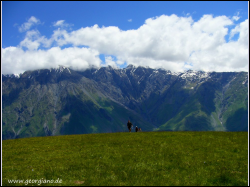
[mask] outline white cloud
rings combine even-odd
[[[233,22],[234,21],[238,21],[240,18],[239,14],[241,13],[237,12],[235,16],[232,17]]]
[[[111,66],[115,68],[119,68],[118,67],[113,57],[111,56],[105,56],[105,62],[104,66]]]
[[[29,50],[36,50],[41,46],[46,47],[50,47],[53,41],[53,38],[49,39],[45,38],[45,36],[41,36],[40,32],[37,30],[31,30],[26,32],[26,35],[24,40],[20,42],[20,47],[24,47],[28,49]]]
[[[33,25],[40,24],[40,20],[36,18],[33,16],[31,16],[28,21],[24,23],[18,28],[19,30],[19,32],[24,32],[30,29]]]
[[[228,71],[248,71],[248,63],[247,63],[249,59],[248,56],[248,49],[243,47],[240,43],[234,42],[228,42],[230,43],[225,43],[211,50],[198,51],[192,54],[189,60],[193,65],[194,69],[198,69],[197,70],[201,69],[205,71],[215,71],[219,72]]]
[[[128,22],[132,22],[132,19],[129,19]]]
[[[58,20],[58,21],[53,23],[53,26],[56,27],[62,27],[60,28],[67,27],[71,27],[75,24],[71,24],[65,23],[65,20]]]
[[[2,68],[3,66],[2,73],[5,74],[9,74],[13,73],[17,74],[22,73],[27,70],[32,70],[48,68],[55,68],[59,65],[63,65],[67,67],[71,67],[72,69],[79,70],[83,70],[89,68],[93,66],[96,67],[100,67],[101,61],[99,58],[99,52],[93,49],[83,48],[79,48],[75,47],[62,49],[58,47],[54,47],[47,50],[41,50],[25,51],[20,48],[16,47],[9,47],[2,50]]]
[[[52,25],[55,26],[59,26],[63,25],[64,20],[60,20],[56,22]]]
[[[234,16],[231,18],[235,21],[237,21],[241,18],[238,16]]]
[[[81,62],[85,67],[89,67],[92,63],[97,66],[100,66],[100,61],[98,54],[105,54],[105,65],[119,66],[125,63],[128,64],[147,66],[154,68],[161,67],[172,71],[179,72],[189,68],[196,70],[215,71],[248,71],[248,48],[249,34],[248,19],[236,25],[233,20],[225,16],[220,16],[214,17],[211,15],[205,15],[195,22],[191,16],[187,17],[179,17],[173,14],[169,16],[164,15],[147,19],[143,25],[137,29],[124,31],[114,26],[104,27],[95,26],[82,28],[69,32],[62,28],[55,29],[50,39],[43,36],[37,31],[28,31],[25,38],[15,50],[6,48],[4,57],[5,62],[7,62],[3,68],[8,69],[7,63],[15,64],[15,58],[25,60],[24,56],[29,59],[28,55],[41,54],[45,57],[49,55],[51,58],[44,59],[43,64],[40,60],[38,64],[42,64],[45,68],[48,64],[73,65],[77,66],[77,62]],[[86,59],[85,57],[78,58],[79,53],[71,51],[71,55],[66,58],[61,53],[74,50],[78,51],[87,50],[91,58]],[[240,37],[235,41],[226,42],[225,38],[228,34],[231,39],[238,32]],[[60,20],[53,24],[59,26],[64,24],[64,20]],[[53,45],[59,47],[41,51],[42,47],[49,48]],[[67,45],[75,46],[65,49],[59,49]],[[24,52],[22,47],[26,47],[28,51]],[[51,53],[51,49],[56,50],[56,53]],[[231,31],[228,30],[228,26],[233,27]],[[87,46],[90,48],[79,48],[82,46]],[[32,58],[34,63],[37,58]],[[79,59],[85,59],[85,63]],[[18,58],[19,54],[23,58]],[[116,60],[111,57],[115,56]],[[69,59],[73,59],[71,63]],[[30,67],[23,65],[27,68]]]
[[[230,40],[235,34],[239,33],[239,37],[238,42],[245,46],[247,49],[249,42],[249,29],[248,20],[246,20],[242,22],[233,29],[231,30],[230,35]]]

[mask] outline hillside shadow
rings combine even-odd
[[[96,132],[95,133],[101,132],[106,130],[104,129],[110,129],[108,130],[112,131],[113,125],[113,119],[112,117],[106,109],[102,108],[100,108],[94,103],[90,100],[81,100],[81,98],[78,98],[74,96],[67,96],[65,99],[65,105],[63,109],[60,113],[58,117],[59,118],[61,118],[69,113],[71,114],[67,122],[64,122],[64,123],[60,130],[61,134],[84,134]]]
[[[65,99],[66,104],[59,114],[59,118],[66,114],[71,113],[70,117],[68,121],[64,123],[60,130],[60,133],[65,135],[68,134],[85,134],[89,131],[86,125],[91,124],[94,119],[94,115],[89,110],[93,109],[93,105],[94,104],[89,101],[84,102],[77,98],[73,96],[67,96]]]
[[[241,108],[239,109],[231,116],[227,119],[226,124],[227,131],[248,131],[248,110],[244,109],[245,108]]]
[[[21,88],[16,88],[9,92],[9,94],[3,94],[2,97],[2,107],[3,109],[8,106],[9,106],[18,99],[20,94],[23,89]]]
[[[210,123],[206,117],[200,116],[189,116],[191,117],[187,117],[185,121],[185,131],[206,131],[213,130],[212,125],[211,127]]]
[[[205,82],[199,87],[197,91],[196,96],[201,105],[201,110],[207,114],[208,115],[209,115],[214,111],[216,110],[215,104],[214,102],[215,96],[216,98],[215,93],[217,85],[211,82]]]

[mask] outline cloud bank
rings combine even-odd
[[[223,71],[248,71],[249,53],[249,35],[248,18],[236,25],[234,22],[241,18],[238,15],[231,18],[224,16],[219,16],[205,15],[195,22],[191,16],[179,17],[173,14],[169,16],[164,15],[147,19],[143,25],[137,29],[124,31],[115,26],[103,27],[96,25],[71,31],[64,30],[62,26],[68,25],[63,19],[53,23],[54,26],[58,27],[49,38],[42,36],[38,30],[27,30],[35,23],[36,18],[32,16],[27,23],[32,24],[22,26],[23,31],[27,31],[24,40],[20,42],[19,46],[2,48],[2,74],[21,73],[27,70],[56,67],[62,65],[76,69],[81,70],[91,67],[99,67],[105,65],[110,65],[116,67],[125,64],[132,64],[136,66],[148,66],[154,68],[163,68],[176,72],[180,72],[187,69],[222,72]],[[100,53],[105,55],[105,62],[102,62],[99,57]],[[232,39],[239,34],[237,40]],[[225,39],[228,37],[229,41]],[[112,56],[116,57],[114,60]]]

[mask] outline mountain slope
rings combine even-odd
[[[178,114],[166,123],[160,127],[161,130],[165,129],[178,130],[211,130],[234,131],[248,131],[247,125],[248,123],[247,119],[248,105],[248,88],[246,82],[246,73],[212,73],[210,79],[203,83],[195,87],[196,90],[193,95],[189,97],[189,101],[183,105],[178,112]]]
[[[158,130],[211,130],[234,131],[248,131],[248,74],[245,72],[233,72],[223,73],[195,71],[187,71],[183,73],[174,73],[161,69],[154,69],[129,65],[126,69],[114,69],[111,67],[103,67],[99,69],[90,69],[83,71],[76,71],[61,66],[55,69],[47,69],[32,71],[28,71],[18,76],[10,75],[2,75],[2,112],[3,116],[2,121],[3,139],[23,137],[42,136],[68,134],[77,134],[126,131],[126,123],[129,118],[134,126],[138,126],[147,131]]]

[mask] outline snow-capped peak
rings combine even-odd
[[[181,76],[183,78],[192,77],[201,78],[205,78],[209,77],[210,73],[208,72],[200,71],[192,70],[188,70],[184,72]]]
[[[54,69],[55,71],[61,73],[65,70],[67,70],[71,75],[71,73],[70,69],[64,66],[60,65],[59,64],[57,68],[51,68],[50,70]]]
[[[19,74],[7,74],[2,76],[13,78],[21,78],[19,77],[23,74],[21,73]]]

